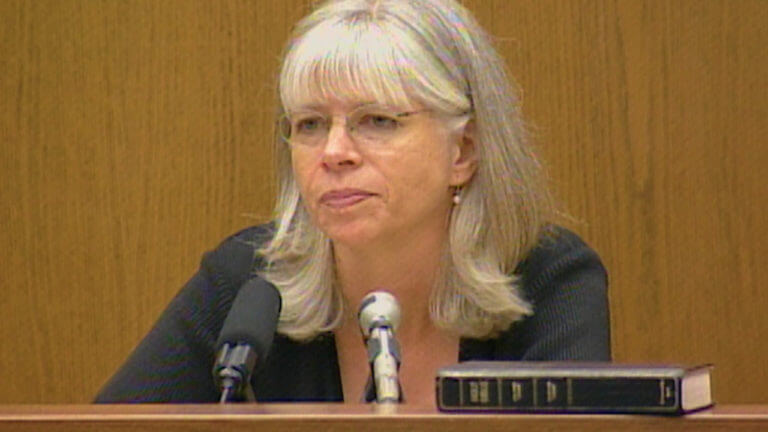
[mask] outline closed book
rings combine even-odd
[[[680,415],[712,406],[711,385],[712,364],[689,367],[676,365],[625,364],[601,362],[525,362],[503,361],[470,361],[439,369],[436,376],[438,410],[449,412],[541,412],[564,413],[634,413]]]

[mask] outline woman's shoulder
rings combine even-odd
[[[524,260],[520,262],[515,271],[522,279],[522,286],[528,296],[535,298],[545,286],[552,286],[556,279],[561,278],[574,271],[585,271],[593,275],[593,277],[603,279],[603,283],[607,282],[607,273],[598,254],[583,240],[574,232],[564,227],[555,225],[549,225],[543,231],[537,244],[529,251]]]
[[[509,360],[598,360],[605,361],[610,360],[610,316],[607,292],[608,284],[607,273],[597,253],[572,231],[558,226],[550,226],[517,269],[522,289],[527,299],[533,305],[533,314],[516,323],[493,342],[491,358]]]
[[[201,266],[207,273],[215,277],[227,278],[231,285],[238,287],[248,279],[254,276],[261,265],[261,261],[255,251],[272,237],[275,224],[267,223],[246,228],[226,238],[213,250],[203,256]]]
[[[574,232],[562,226],[556,225],[546,225],[542,230],[537,243],[530,251],[527,256],[526,261],[533,261],[539,259],[545,259],[550,256],[560,255],[564,253],[575,251],[589,251],[594,252],[581,237]]]

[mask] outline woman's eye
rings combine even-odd
[[[360,123],[362,126],[375,128],[378,129],[392,129],[397,128],[399,124],[398,120],[390,116],[377,114],[371,114],[363,117]]]
[[[310,134],[315,133],[322,130],[325,122],[322,118],[316,117],[306,118],[297,120],[294,127],[295,133],[300,134]]]

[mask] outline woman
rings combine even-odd
[[[250,277],[263,277],[281,291],[283,305],[276,338],[268,358],[257,368],[252,381],[258,401],[316,400],[360,402],[368,375],[367,361],[354,313],[362,298],[373,289],[385,289],[399,298],[404,316],[397,336],[403,351],[400,379],[407,402],[434,403],[434,370],[466,359],[549,360],[608,360],[610,356],[605,272],[596,254],[568,231],[545,224],[552,213],[535,158],[527,148],[516,97],[504,73],[503,64],[474,18],[454,0],[340,0],[326,2],[298,23],[284,54],[279,83],[280,102],[276,138],[280,184],[275,223],[244,230],[204,257],[200,271],[178,295],[143,342],[97,397],[97,401],[217,401],[218,392],[210,378],[216,339],[238,288]]]

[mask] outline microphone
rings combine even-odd
[[[400,323],[400,308],[398,302],[391,294],[381,291],[376,291],[364,296],[358,314],[358,321],[366,344],[372,379],[368,382],[373,385],[372,391],[378,403],[397,403],[402,401],[402,396],[398,376],[401,357],[399,344],[395,338],[395,333]],[[366,401],[374,400],[371,392],[367,392]]]
[[[225,320],[216,346],[218,354],[212,371],[214,380],[221,393],[220,403],[242,400],[256,401],[250,381],[254,366],[265,359],[271,346],[282,304],[280,294],[273,285],[259,278],[255,278],[248,281],[241,287]]]

